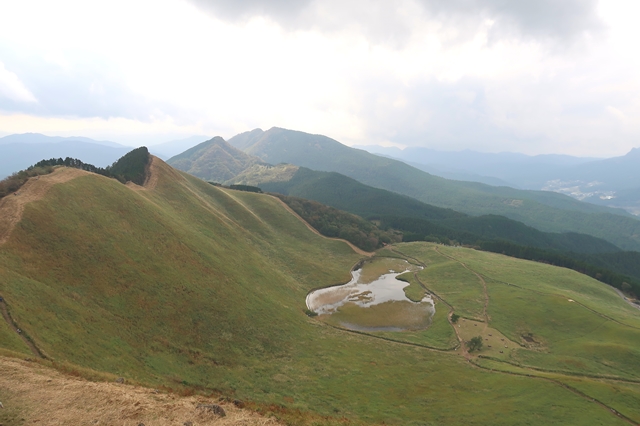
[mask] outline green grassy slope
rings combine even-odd
[[[20,353],[30,355],[31,353],[28,347],[22,340],[16,332],[0,317],[0,339],[1,345],[0,350],[3,349]]]
[[[314,170],[339,172],[368,185],[400,193],[430,204],[474,215],[489,214],[502,215],[547,232],[578,232],[602,238],[623,249],[640,250],[640,222],[624,211],[608,209],[588,203],[584,203],[560,194],[538,191],[525,191],[466,182],[452,181],[430,175],[399,161],[377,156],[362,150],[350,148],[324,136],[307,134],[302,132],[274,128],[256,137],[243,140],[243,146],[253,141],[244,151],[272,164],[284,162],[310,168]],[[231,138],[228,143],[235,144],[236,140]]]
[[[441,262],[426,268],[418,274],[427,287],[449,302],[460,315],[481,320],[480,314],[484,304],[479,278],[485,281],[489,299],[487,310],[490,325],[520,346],[503,357],[502,361],[553,371],[563,371],[576,374],[603,375],[640,381],[640,311],[630,306],[610,287],[570,270],[474,250],[409,244],[400,249],[403,253],[425,259],[425,251],[430,250],[429,256],[440,256]],[[536,343],[530,346],[524,336],[531,336]],[[447,267],[448,262],[455,264],[457,268]]]
[[[200,386],[259,403],[263,411],[273,410],[292,424],[306,423],[469,424],[557,424],[625,424],[610,411],[554,382],[478,369],[453,352],[431,350],[338,330],[307,317],[303,312],[305,296],[310,289],[349,280],[348,270],[359,258],[346,244],[317,236],[268,195],[221,189],[177,172],[154,159],[152,180],[155,189],[134,189],[107,178],[89,174],[52,187],[43,199],[27,204],[21,221],[0,250],[0,290],[18,323],[49,356],[56,360],[105,371],[154,385]],[[630,324],[637,322],[624,306],[598,284],[576,274],[566,290],[583,303]],[[444,346],[450,343],[451,331],[440,314],[432,341]],[[627,360],[635,361],[635,349],[628,343]],[[502,279],[510,279],[513,267],[506,265]],[[637,367],[631,366],[626,374],[635,376]],[[584,282],[588,289],[583,297],[579,291]]]

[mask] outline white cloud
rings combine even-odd
[[[24,103],[36,103],[38,102],[34,95],[29,90],[20,80],[16,74],[7,70],[2,62],[0,62],[0,96],[4,97],[13,101]]]

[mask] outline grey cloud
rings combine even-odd
[[[637,146],[637,134],[624,127],[608,110],[608,105],[615,105],[630,115],[637,108],[634,94],[622,90],[615,92],[600,90],[616,81],[614,76],[606,79],[585,78],[579,86],[567,84],[576,78],[573,70],[565,70],[550,78],[534,81],[524,76],[489,81],[475,78],[466,78],[453,82],[426,80],[407,87],[398,82],[379,80],[373,77],[353,83],[358,96],[355,109],[349,112],[363,121],[366,144],[386,141],[409,146],[427,146],[434,149],[459,150],[467,148],[484,151],[513,151],[533,153],[570,152],[583,155],[603,154],[602,146],[606,144],[609,154],[627,151],[629,146]]]
[[[597,0],[547,0],[525,1],[503,0],[414,0],[426,20],[434,19],[446,25],[455,25],[459,37],[472,36],[485,19],[495,20],[491,34],[492,38],[513,37],[560,40],[572,40],[587,32],[596,32],[604,28],[596,13]],[[413,30],[401,10],[403,6],[408,6],[412,2],[390,2],[383,0],[305,0],[297,2],[290,2],[283,0],[246,0],[242,1],[222,0],[189,0],[199,8],[222,19],[231,20],[247,19],[256,16],[268,17],[287,29],[294,30],[314,28],[323,31],[334,31],[348,29],[356,29],[374,42],[403,42]]]
[[[362,110],[357,113],[365,118],[368,125],[367,132],[371,139],[379,141],[382,136],[390,142],[410,146],[428,146],[432,148],[448,150],[458,150],[473,146],[482,146],[484,150],[496,150],[515,140],[515,135],[508,129],[501,128],[493,123],[490,107],[487,100],[484,85],[478,81],[466,79],[455,83],[447,84],[435,81],[425,82],[413,87],[403,90],[399,87],[390,87],[376,92],[366,91],[360,103]],[[404,100],[402,107],[391,107],[395,93],[402,93]]]
[[[304,10],[308,7],[312,0],[302,0],[293,2],[286,0],[242,0],[238,1],[230,0],[189,0],[194,5],[221,18],[234,20],[245,19],[257,16],[268,16],[281,23],[288,22],[293,18],[295,18]]]
[[[564,38],[601,30],[603,26],[596,12],[597,0],[547,0],[525,1],[499,0],[420,0],[424,7],[432,13],[449,19],[463,17],[481,17],[495,20],[497,30],[503,32],[511,32],[520,35],[535,37]]]

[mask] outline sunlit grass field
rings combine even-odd
[[[212,392],[251,401],[255,410],[276,415],[291,424],[407,424],[411,425],[486,424],[626,424],[624,420],[580,394],[547,379],[506,373],[515,368],[532,375],[555,374],[568,379],[580,378],[582,393],[615,403],[616,410],[638,421],[636,384],[604,381],[579,374],[635,380],[638,376],[639,316],[607,287],[584,276],[561,269],[468,250],[421,243],[402,244],[379,252],[427,265],[425,269],[407,277],[415,291],[431,291],[440,296],[431,328],[417,332],[365,334],[339,330],[305,314],[305,295],[312,289],[349,281],[351,269],[361,258],[345,244],[315,235],[271,196],[220,189],[161,165],[156,189],[135,190],[102,176],[88,175],[54,187],[45,198],[27,205],[21,222],[0,250],[0,290],[18,323],[50,358],[61,364],[92,368],[152,386]],[[520,345],[500,360],[465,359],[448,315],[450,310],[482,322],[485,294],[475,271],[487,281],[489,322],[484,332],[495,329]],[[1,347],[26,353],[20,342],[0,325]],[[528,348],[521,334],[530,332],[540,347]],[[625,399],[615,397],[626,388],[633,389]]]

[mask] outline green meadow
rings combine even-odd
[[[27,204],[22,219],[0,251],[0,290],[14,318],[55,365],[100,371],[150,386],[230,396],[248,401],[251,408],[293,424],[395,424],[399,425],[570,424],[616,425],[630,423],[610,411],[610,406],[637,423],[640,374],[640,311],[635,311],[605,285],[572,271],[472,250],[421,243],[399,244],[380,251],[377,256],[401,257],[426,268],[404,275],[414,296],[433,292],[436,311],[428,330],[392,333],[354,333],[305,315],[305,297],[310,290],[350,281],[350,269],[362,259],[344,243],[314,234],[272,196],[222,189],[178,172],[158,161],[155,189],[135,189],[108,178],[90,174],[53,187],[43,199]],[[482,333],[510,341],[508,354],[489,347],[466,357],[454,330],[465,336]],[[0,346],[5,350],[27,353],[21,342],[0,324]],[[460,314],[460,324],[450,324],[449,312]]]

